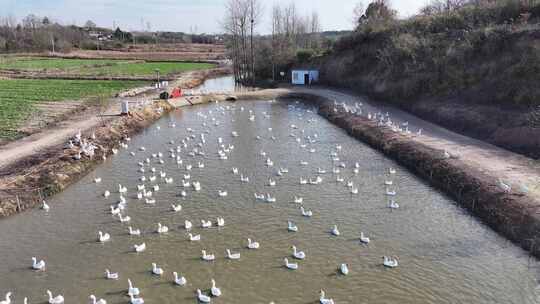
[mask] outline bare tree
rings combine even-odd
[[[358,27],[361,22],[363,15],[364,17],[365,10],[365,6],[363,1],[359,1],[355,6],[353,10],[353,13],[352,20],[354,28]]]

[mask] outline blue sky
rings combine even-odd
[[[191,28],[196,28],[197,32],[216,33],[221,31],[219,24],[223,11],[225,0],[0,0],[1,14],[6,15],[11,14],[19,19],[31,13],[42,16],[46,15],[62,23],[75,23],[82,26],[89,18],[101,26],[112,27],[114,23],[124,29],[133,30],[139,30],[149,22],[152,30],[164,30],[189,32]],[[300,14],[310,14],[314,10],[319,13],[323,29],[328,30],[351,29],[352,9],[359,0],[294,0]],[[419,8],[425,5],[428,0],[391,0],[393,6],[402,17],[411,15],[417,12]],[[262,0],[265,18],[257,32],[268,33],[270,28],[268,18],[273,3],[289,4],[292,0]]]

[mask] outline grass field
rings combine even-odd
[[[86,67],[91,67],[118,64],[128,62],[124,61],[103,59],[64,59],[48,58],[26,57],[0,57],[0,69],[29,70],[45,70],[43,69],[51,70],[72,71],[77,72]]]
[[[112,95],[116,92],[129,88],[142,85],[142,82],[130,81],[97,81],[75,80],[20,80],[0,79],[0,138],[7,139],[12,139],[21,135],[16,130],[20,125],[32,112],[36,110],[36,104],[40,102],[49,101],[75,100],[87,97],[106,95]]]
[[[214,67],[214,64],[204,63],[176,62],[147,62],[143,63],[136,63],[118,64],[110,66],[91,68],[83,71],[83,74],[103,76],[147,76],[156,74],[156,69],[159,69],[161,75],[175,74],[187,71],[206,69]]]
[[[46,70],[50,72],[59,71],[75,75],[98,76],[150,76],[155,74],[156,69],[160,70],[161,75],[176,74],[187,71],[213,68],[214,64],[204,63],[182,62],[150,62],[119,60],[97,59],[73,59],[51,58],[23,57],[0,57],[0,69],[8,69],[26,71],[34,71],[38,72]]]

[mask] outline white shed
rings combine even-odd
[[[319,71],[314,69],[295,69],[293,70],[292,71],[292,84],[297,85],[308,85],[318,81],[319,79]]]

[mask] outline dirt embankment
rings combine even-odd
[[[64,144],[51,147],[46,151],[23,159],[3,169],[3,174],[0,178],[0,217],[12,215],[40,204],[42,199],[57,193],[79,179],[92,169],[103,161],[103,156],[108,157],[113,154],[112,149],[119,149],[119,144],[130,136],[143,130],[172,108],[167,102],[156,102],[140,110],[134,111],[131,115],[118,118],[106,126],[100,126],[87,130],[83,134],[83,138],[89,138],[92,133],[96,134],[96,139],[92,141],[98,148],[92,158],[83,156],[81,160],[74,159],[78,149],[64,149]]]
[[[319,107],[319,114],[345,130],[352,136],[366,143],[394,159],[407,168],[453,198],[461,205],[480,218],[493,229],[538,257],[540,256],[540,204],[531,196],[514,191],[506,193],[493,183],[494,177],[478,166],[474,166],[458,158],[444,158],[442,150],[432,148],[418,141],[413,140],[410,135],[395,132],[388,128],[380,128],[376,122],[370,120],[365,117],[347,113],[341,109],[335,112],[333,102],[318,95],[301,93],[303,94],[285,94],[286,97],[299,98],[316,103]]]
[[[38,205],[45,198],[61,191],[71,184],[79,179],[102,162],[103,156],[111,156],[113,148],[117,149],[121,141],[151,125],[165,113],[175,108],[169,103],[162,100],[133,111],[130,116],[113,116],[100,119],[95,117],[95,113],[86,112],[88,117],[68,122],[61,129],[71,135],[82,129],[84,138],[88,138],[94,132],[97,139],[91,140],[98,148],[92,158],[84,157],[80,160],[73,158],[77,153],[77,149],[64,149],[67,139],[50,136],[52,131],[56,134],[58,130],[53,128],[41,130],[41,132],[34,134],[32,140],[24,139],[24,148],[32,148],[24,154],[18,141],[6,145],[0,154],[11,160],[1,167],[0,176],[0,218],[18,213]],[[213,70],[197,71],[184,74],[170,85],[186,88],[193,88],[203,83],[205,79],[222,75],[228,73],[228,69],[211,69]]]

